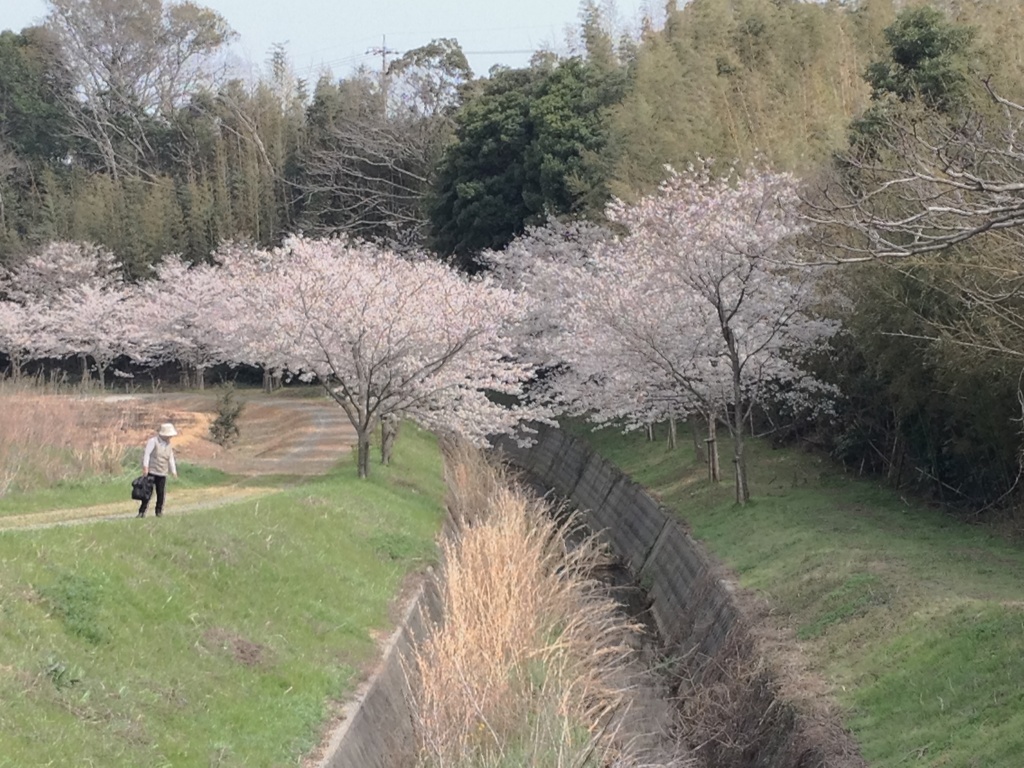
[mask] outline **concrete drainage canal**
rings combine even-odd
[[[581,511],[584,524],[606,542],[614,557],[589,572],[615,600],[623,617],[644,627],[633,643],[630,662],[643,670],[629,680],[630,703],[603,723],[616,741],[630,745],[623,759],[598,759],[572,765],[647,768],[860,768],[866,765],[851,738],[832,717],[786,700],[748,619],[741,610],[731,588],[698,544],[642,489],[576,439],[555,429],[542,428],[537,443],[527,450],[505,441],[498,448],[537,494],[549,493],[568,500]],[[422,645],[429,641],[431,628],[443,622],[443,587],[428,581],[409,604],[404,621],[388,642],[382,664],[346,709],[341,726],[334,733],[317,768],[413,768],[422,757],[413,695],[407,683]],[[559,765],[513,758],[499,765]]]

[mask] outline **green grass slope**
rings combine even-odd
[[[435,559],[434,537],[442,517],[443,480],[439,453],[432,437],[410,427],[404,432],[391,467],[375,466],[368,482],[356,479],[354,466],[241,503],[180,515],[0,533],[0,767],[44,765],[247,767],[293,765],[316,743],[333,701],[351,691],[375,655],[375,640],[389,628],[388,606],[407,575]]]
[[[1024,763],[1024,551],[982,529],[964,523],[867,480],[853,478],[821,457],[793,449],[774,450],[756,440],[749,446],[752,503],[744,507],[734,506],[729,472],[721,486],[711,487],[688,441],[673,452],[663,442],[648,442],[642,434],[583,433],[593,446],[687,520],[697,538],[738,574],[741,585],[767,598],[779,620],[791,627],[814,669],[827,680],[870,764],[879,768],[1020,768]],[[730,467],[731,445],[722,440],[723,467]]]

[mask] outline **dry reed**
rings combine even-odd
[[[590,574],[608,556],[592,537],[567,539],[576,521],[571,515],[556,523],[545,504],[518,488],[500,468],[487,462],[481,453],[460,445],[448,445],[445,452],[452,526],[442,547],[443,571],[439,585],[444,618],[418,647],[410,673],[415,692],[421,765],[437,768],[571,767],[629,765],[628,746],[618,730],[621,713],[629,707],[636,628]]]
[[[58,393],[49,388],[22,383],[0,382],[0,497],[12,491],[25,491],[95,475],[112,475],[120,472],[127,447],[124,440],[124,416],[94,399],[81,398]]]

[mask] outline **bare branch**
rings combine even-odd
[[[994,100],[1003,109],[996,113],[973,113],[957,121],[913,106],[890,114],[869,140],[838,158],[838,168],[822,186],[805,197],[807,219],[831,234],[830,247],[858,261],[866,258],[900,258],[938,252],[991,233],[1008,232],[1018,244],[1024,241],[1024,148],[1018,139],[1024,120],[1024,107],[999,96],[985,83]]]

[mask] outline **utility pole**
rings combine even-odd
[[[386,120],[387,115],[387,72],[388,68],[387,61],[388,56],[400,53],[400,51],[389,49],[386,44],[386,35],[382,35],[382,42],[381,46],[367,49],[366,53],[369,55],[380,55],[381,59],[380,86],[382,98],[382,114]]]

